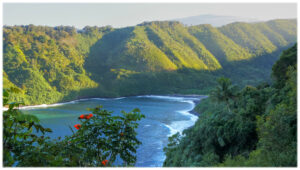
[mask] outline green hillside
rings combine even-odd
[[[295,32],[297,32],[297,20],[293,19],[289,20],[279,19],[278,20],[274,20],[266,22],[266,25],[276,32],[276,33],[281,34],[288,43],[292,43],[297,40],[297,37],[295,37]]]
[[[148,37],[155,43],[163,49],[165,53],[170,54],[167,56],[174,58],[175,62],[180,68],[184,67],[199,70],[215,70],[221,68],[221,66],[214,56],[206,49],[204,45],[200,42],[188,32],[187,28],[178,22],[152,22],[143,24],[148,28],[149,32]]]
[[[44,27],[29,25],[30,26],[10,27],[4,27],[4,40],[3,47],[4,51],[3,56],[4,60],[4,71],[7,76],[4,80],[4,89],[13,86],[20,88],[22,96],[21,98],[19,94],[12,95],[12,101],[19,101],[20,97],[25,104],[53,103],[61,100],[63,96],[67,95],[72,91],[77,91],[84,88],[90,88],[97,87],[98,84],[89,78],[83,66],[86,57],[84,54],[88,52],[86,47],[81,46],[82,42],[87,38],[89,42],[96,41],[83,34],[77,34],[75,29],[71,27],[57,27],[53,28],[49,27]],[[103,32],[97,32],[98,36]]]
[[[296,42],[296,20],[274,20],[266,22],[249,24],[245,23],[234,23],[219,28],[215,28],[209,25],[203,25],[187,27],[178,22],[158,21],[143,23],[136,26],[116,29],[109,27],[86,27],[80,31],[72,27],[52,27],[28,25],[24,26],[4,26],[3,34],[4,88],[15,87],[20,89],[20,93],[11,95],[11,101],[22,101],[26,104],[32,104],[51,103],[85,97],[110,97],[149,94],[192,93],[207,93],[215,84],[216,77],[224,75],[229,77],[240,85],[247,84],[254,84],[260,81],[267,81],[273,64],[277,59],[282,50],[287,48]]]
[[[212,52],[214,56],[218,57],[217,59],[222,62],[227,61],[235,61],[248,59],[252,57],[252,56],[249,51],[248,51],[244,48],[240,46],[220,32],[217,28],[215,28],[210,25],[198,25],[200,26],[195,26],[189,27],[189,32],[193,35],[200,41],[204,44],[207,49]]]
[[[252,53],[256,55],[260,55],[264,53],[270,53],[275,50],[276,50],[276,46],[262,33],[254,27],[246,23],[234,23],[221,27],[220,30],[223,34],[230,38],[236,43],[246,48]]]
[[[285,46],[285,40],[289,44],[296,41],[296,20],[274,20],[269,22],[261,23],[256,23],[250,24],[239,22],[226,25],[218,28],[223,34],[231,39],[236,43],[245,48],[255,55],[261,55],[266,53],[270,53],[276,50],[280,47]]]
[[[198,41],[188,33],[186,28],[178,22],[151,22],[132,27],[117,30],[110,33],[103,37],[92,49],[86,65],[89,68],[94,68],[96,63],[99,63],[94,61],[99,61],[103,67],[109,67],[109,69],[123,69],[136,71],[140,72],[170,70],[175,70],[181,68],[189,68],[197,70],[214,70],[222,67],[221,66],[212,54],[205,48],[203,44]],[[95,70],[97,73],[99,70]]]

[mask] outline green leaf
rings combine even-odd
[[[219,143],[221,147],[225,146],[225,143],[222,137],[218,137],[218,143]]]

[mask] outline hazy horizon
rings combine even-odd
[[[297,7],[296,3],[250,3],[225,3],[212,4],[206,3],[184,3],[180,4],[172,3],[164,3],[160,4],[156,3],[124,3],[126,4],[118,3],[113,4],[105,3],[83,3],[79,4],[75,3],[42,3],[3,3],[3,25],[11,26],[16,25],[29,25],[29,24],[45,26],[73,26],[78,29],[81,29],[86,26],[98,26],[100,27],[109,25],[115,28],[119,28],[137,25],[144,22],[157,21],[166,21],[202,15],[209,15],[231,17],[245,18],[260,21],[264,21],[276,19],[297,19]],[[282,11],[279,14],[278,10]]]

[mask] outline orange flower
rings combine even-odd
[[[100,163],[102,163],[102,165],[106,166],[106,165],[108,162],[108,160],[104,160]]]
[[[93,117],[93,114],[88,114],[90,115],[86,115],[86,119],[91,119],[89,118]]]
[[[85,118],[85,114],[84,116],[83,114],[79,116],[78,119],[84,119]]]
[[[80,124],[76,124],[76,125],[73,126],[78,130],[81,126]]]
[[[120,135],[123,136],[125,135],[121,132]]]

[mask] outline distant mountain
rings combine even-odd
[[[12,101],[23,101],[28,104],[50,103],[84,97],[110,97],[149,94],[192,93],[203,93],[214,85],[216,77],[223,76],[229,77],[238,84],[251,84],[266,80],[270,73],[272,65],[278,58],[281,51],[294,44],[297,39],[297,20],[273,20],[266,22],[250,23],[238,22],[222,26],[217,28],[207,24],[187,27],[177,21],[156,21],[143,23],[136,26],[117,29],[109,27],[86,27],[78,33],[74,27],[47,27],[30,25],[26,26],[8,26],[3,29],[4,88],[15,87],[21,90],[20,94],[12,95]]]
[[[185,25],[190,26],[204,24],[209,24],[215,27],[219,27],[230,23],[237,22],[256,22],[260,21],[258,19],[241,17],[229,16],[208,15],[199,15],[197,16],[186,17],[184,18],[174,19],[174,21],[178,21],[184,24]]]

